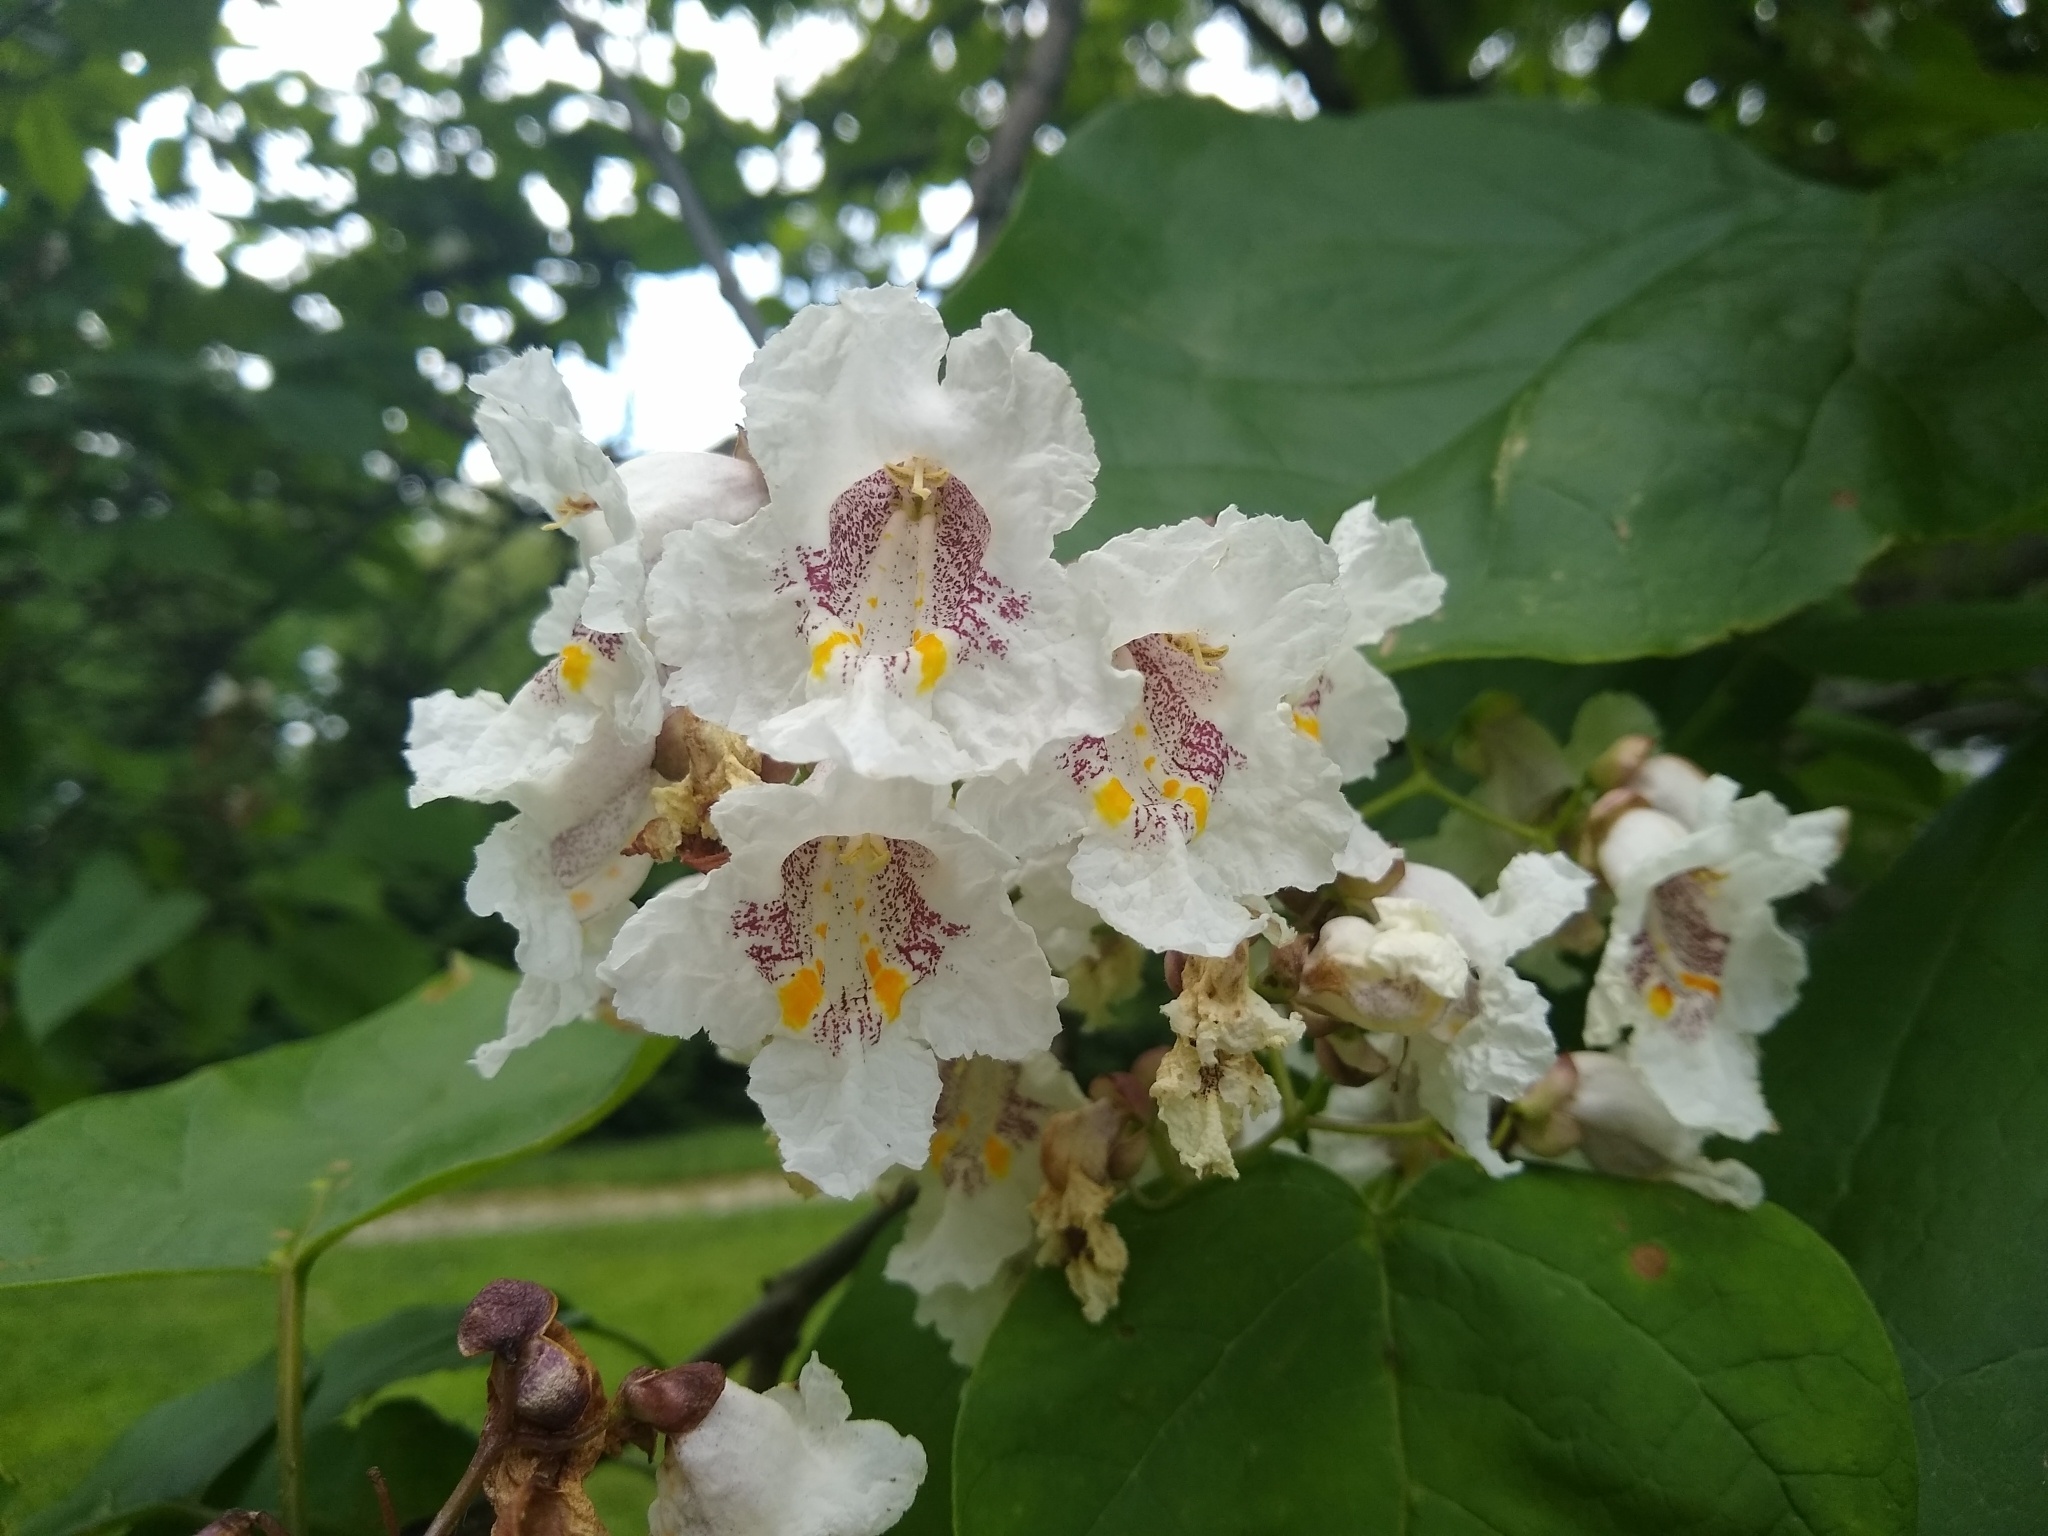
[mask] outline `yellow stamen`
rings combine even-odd
[[[871,990],[886,1019],[893,1022],[898,1016],[910,983],[906,973],[884,964],[878,950],[870,949],[865,952],[864,958],[870,979]]]
[[[1000,1179],[1007,1176],[1013,1155],[1011,1147],[997,1136],[991,1134],[983,1144],[983,1161],[989,1173],[994,1177]]]
[[[948,657],[945,643],[942,638],[932,632],[922,632],[913,640],[911,648],[919,660],[919,679],[917,691],[921,693],[930,692],[948,667]]]
[[[586,685],[596,656],[592,649],[579,643],[573,642],[563,647],[560,656],[560,674],[565,684],[574,692],[581,692]]]
[[[817,680],[823,680],[828,666],[833,655],[840,646],[855,643],[854,636],[843,631],[833,631],[813,645],[811,655],[811,676]]]
[[[814,963],[799,970],[776,989],[782,1023],[793,1031],[806,1027],[823,998],[822,963]]]
[[[1201,671],[1210,672],[1218,670],[1217,664],[1227,655],[1228,647],[1206,643],[1196,633],[1168,633],[1163,636],[1167,643],[1191,657]]]
[[[1113,824],[1120,823],[1130,815],[1134,806],[1133,797],[1118,778],[1112,776],[1094,792],[1093,800],[1097,813],[1106,822]]]

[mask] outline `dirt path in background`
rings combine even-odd
[[[684,1215],[735,1213],[798,1203],[800,1197],[779,1173],[762,1173],[647,1187],[598,1186],[515,1189],[435,1197],[366,1224],[342,1240],[354,1246],[393,1245],[447,1238],[638,1223]]]

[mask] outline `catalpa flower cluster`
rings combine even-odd
[[[1091,506],[1098,460],[1072,384],[1006,312],[957,337],[911,292],[884,287],[799,312],[743,375],[746,420],[734,455],[652,454],[618,466],[586,439],[551,361],[534,352],[479,380],[479,428],[511,486],[575,539],[579,560],[532,631],[543,665],[515,696],[439,694],[417,702],[409,744],[417,802],[449,795],[513,807],[480,848],[469,902],[513,924],[522,979],[502,1037],[477,1055],[487,1075],[521,1044],[594,1009],[676,1037],[703,1034],[740,1062],[789,1172],[838,1197],[914,1173],[921,1193],[887,1270],[968,1361],[1033,1263],[1059,1265],[1091,1319],[1113,1308],[1128,1256],[1111,1210],[1129,1184],[1231,1175],[1250,1151],[1294,1148],[1364,1173],[1357,1149],[1415,1136],[1503,1175],[1531,1155],[1680,1181],[1743,1202],[1758,1192],[1701,1151],[1709,1135],[1749,1138],[1770,1126],[1757,1086],[1756,1039],[1790,1004],[1804,961],[1771,904],[1821,877],[1842,835],[1837,814],[1798,817],[1675,759],[1638,751],[1589,817],[1512,859],[1485,893],[1384,843],[1345,798],[1407,728],[1397,690],[1365,655],[1444,596],[1414,527],[1355,506],[1324,540],[1301,521],[1224,509],[1118,536],[1064,565],[1053,545]],[[1164,955],[1171,989],[1158,1047],[1083,1088],[1064,1067],[1061,1002],[1146,950]],[[1581,1053],[1559,1055],[1544,994],[1516,965],[1530,948],[1611,908]],[[635,905],[656,863],[687,870]]]

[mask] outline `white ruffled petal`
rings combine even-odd
[[[1367,662],[1357,650],[1345,646],[1330,657],[1309,695],[1294,702],[1295,724],[1319,741],[1347,782],[1369,776],[1394,743],[1405,735],[1408,720],[1395,684]]]
[[[1075,895],[1095,908],[1108,923],[1146,948],[1212,956],[1225,956],[1260,927],[1262,920],[1235,896],[1219,888],[1210,872],[1179,837],[1169,833],[1157,845],[1137,846],[1098,837],[1084,840],[1068,864]]]
[[[588,569],[579,567],[568,574],[561,583],[550,590],[546,609],[534,622],[529,631],[529,643],[537,655],[552,656],[571,640],[575,626],[580,620],[590,589],[591,577]]]
[[[704,1032],[721,1049],[743,1056],[753,1051],[778,1027],[780,1016],[772,992],[759,981],[731,928],[733,895],[725,889],[725,869],[708,876],[687,877],[664,888],[626,922],[597,974],[614,991],[613,1008],[620,1016],[656,1033],[685,1038]]]
[[[878,1421],[850,1419],[850,1406],[840,1380],[813,1355],[795,1381],[759,1395],[728,1379],[711,1411],[693,1431],[671,1439],[657,1476],[657,1496],[649,1511],[649,1536],[880,1536],[907,1512],[926,1474],[926,1458],[919,1443]]]
[[[563,1025],[589,1015],[604,992],[596,973],[619,928],[635,910],[627,901],[581,926],[582,964],[575,977],[555,980],[538,975],[523,975],[508,1006],[505,1030],[500,1039],[482,1044],[472,1056],[472,1064],[487,1080],[495,1076],[513,1052]]]
[[[640,559],[648,567],[658,559],[668,533],[707,521],[737,524],[749,519],[766,501],[766,487],[756,466],[738,457],[702,452],[657,452],[640,455],[618,466],[618,473],[634,515]]]
[[[851,1200],[893,1166],[919,1167],[927,1155],[933,1112],[941,1087],[937,1065],[930,1048],[899,1031],[888,1031],[873,1045],[849,1039],[836,1052],[820,1049],[804,1038],[784,1034],[770,1040],[750,1066],[749,1091],[779,1141],[784,1166],[812,1181],[823,1193]]]
[[[482,398],[474,421],[508,487],[537,504],[567,528],[587,556],[634,536],[625,487],[607,454],[583,435],[574,403],[548,352],[531,348],[502,366],[471,379],[471,388]]]
[[[1352,612],[1351,644],[1376,645],[1391,629],[1437,612],[1446,589],[1446,580],[1431,569],[1419,532],[1408,518],[1383,523],[1374,513],[1374,501],[1368,500],[1352,507],[1340,517],[1329,538],[1340,565],[1338,584]]]

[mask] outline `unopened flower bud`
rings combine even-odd
[[[1621,736],[1607,747],[1587,770],[1587,778],[1596,788],[1607,791],[1629,784],[1656,750],[1653,737],[1639,734]]]
[[[544,1334],[523,1347],[517,1369],[514,1405],[521,1422],[542,1429],[563,1429],[575,1423],[587,1409],[597,1388],[587,1361]]]
[[[1462,947],[1427,903],[1385,896],[1376,904],[1379,921],[1344,915],[1325,923],[1301,976],[1300,997],[1304,1004],[1364,1029],[1407,1034],[1421,1033],[1463,1006],[1473,983],[1472,967]]]
[[[668,1436],[684,1436],[696,1428],[714,1408],[726,1386],[725,1370],[714,1362],[692,1362],[663,1371],[641,1366],[628,1374],[618,1390],[619,1406],[625,1415]]]
[[[1169,993],[1177,997],[1183,988],[1184,972],[1186,957],[1181,951],[1168,950],[1163,955],[1166,986]]]
[[[470,1303],[457,1329],[458,1350],[466,1357],[496,1352],[510,1358],[527,1342],[540,1336],[554,1320],[558,1302],[553,1293],[536,1283],[513,1279],[498,1279],[487,1284]]]
[[[1341,1028],[1316,1039],[1313,1048],[1316,1061],[1323,1071],[1340,1087],[1360,1087],[1378,1078],[1390,1069],[1392,1063],[1356,1030]]]
[[[1302,969],[1313,948],[1313,934],[1298,933],[1286,942],[1273,947],[1268,958],[1266,975],[1271,985],[1285,992],[1293,992],[1298,986]]]
[[[1557,1158],[1579,1145],[1582,1132],[1569,1107],[1577,1091],[1581,1078],[1572,1056],[1561,1054],[1548,1072],[1513,1104],[1517,1144],[1535,1156]]]
[[[1373,901],[1397,888],[1406,874],[1406,860],[1396,856],[1385,872],[1375,879],[1340,874],[1335,882],[1335,889],[1346,906],[1355,909],[1368,908]]]

